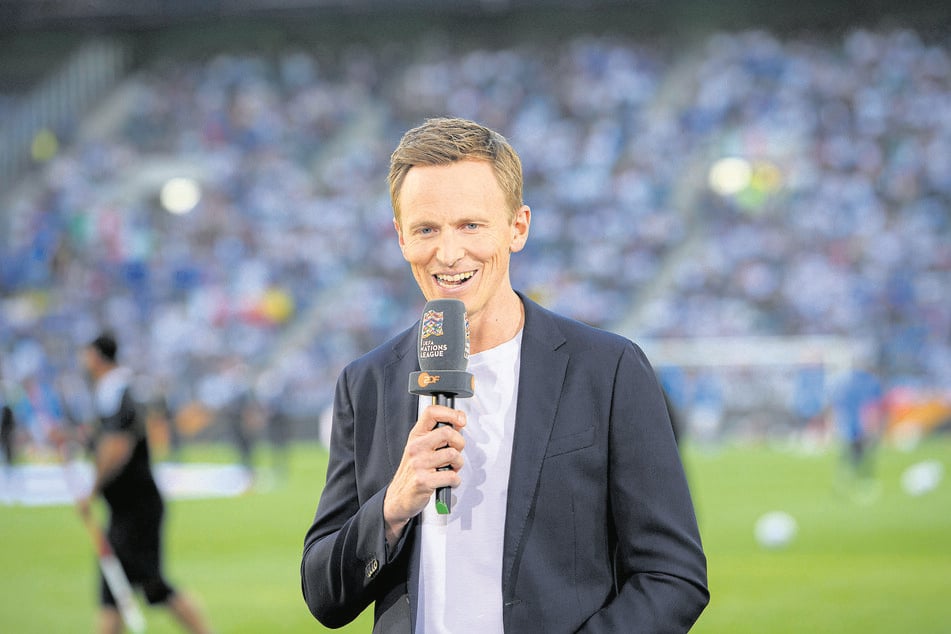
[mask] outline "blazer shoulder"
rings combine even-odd
[[[378,371],[393,363],[403,361],[407,356],[415,354],[416,336],[418,327],[417,323],[366,353],[348,363],[343,370],[343,375],[352,375]]]
[[[630,347],[638,348],[631,340],[619,334],[605,330],[552,311],[523,296],[522,297],[526,312],[526,332],[530,332],[535,336],[554,343],[556,348],[564,346],[569,350],[586,350],[598,353]]]

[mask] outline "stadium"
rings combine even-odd
[[[190,581],[220,632],[321,632],[301,601],[297,565],[326,469],[327,411],[343,365],[414,322],[424,302],[395,241],[386,172],[390,153],[403,131],[434,115],[469,117],[502,132],[519,151],[534,220],[528,246],[511,261],[514,286],[555,311],[629,337],[647,352],[671,403],[709,559],[712,601],[694,632],[945,632],[951,625],[943,590],[951,573],[951,491],[942,476],[951,457],[951,53],[951,9],[932,2],[696,2],[417,1],[102,2],[0,1],[0,397],[15,419],[15,456],[3,460],[0,631],[86,631],[93,626],[94,581],[90,550],[61,483],[50,433],[90,420],[93,408],[76,352],[104,328],[115,333],[150,410],[149,431],[165,487],[174,492],[168,521],[171,569]],[[842,455],[857,433],[870,449],[859,474]],[[213,466],[221,487],[206,491],[186,474]],[[150,632],[176,631],[161,615],[147,612]],[[372,619],[366,615],[345,631],[370,631]]]

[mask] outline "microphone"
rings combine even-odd
[[[432,403],[455,409],[455,397],[466,398],[473,396],[474,376],[466,371],[469,354],[469,326],[464,302],[454,299],[436,299],[426,302],[420,324],[418,342],[418,356],[420,371],[411,373],[409,377],[409,392],[416,395],[432,396]],[[436,492],[435,508],[439,515],[449,514],[451,509],[451,487],[439,487]],[[449,470],[451,466],[445,465],[438,470]],[[436,427],[445,426],[449,423],[437,423]]]

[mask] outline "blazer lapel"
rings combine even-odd
[[[503,556],[503,576],[502,581],[503,599],[508,601],[514,572],[521,554],[523,532],[533,505],[543,462],[559,402],[569,356],[558,350],[565,341],[564,336],[541,308],[523,296],[525,308],[525,323],[522,342],[516,421],[508,489]]]
[[[385,425],[386,452],[391,479],[398,469],[410,431],[417,419],[419,397],[409,392],[409,374],[419,370],[416,342],[418,334],[419,322],[406,332],[394,344],[390,361],[385,366],[383,372],[383,412],[378,413],[377,423]],[[400,612],[393,620],[399,627],[391,631],[413,631],[415,625],[417,605],[417,591],[419,579],[420,544],[420,523],[413,520],[407,530],[413,531],[408,546],[411,550],[407,565],[406,603],[408,610]],[[381,627],[380,632],[389,631],[378,624],[373,628]]]
[[[390,463],[391,473],[395,473],[401,460],[409,432],[417,418],[418,397],[408,393],[409,375],[419,369],[416,347],[417,324],[395,343],[393,350],[394,354],[393,359],[384,367],[383,388],[383,401],[385,410],[378,415],[378,420],[383,421],[386,426],[387,454]]]

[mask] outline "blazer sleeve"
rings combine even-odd
[[[620,356],[614,383],[610,415],[609,498],[617,535],[616,564],[617,593],[613,600],[589,619],[580,630],[584,632],[610,632],[629,631],[633,623],[639,633],[668,633],[689,631],[709,600],[705,558],[688,486],[661,389],[646,357],[636,345],[629,343]]]
[[[301,570],[303,596],[311,612],[323,625],[333,628],[340,627],[350,622],[379,597],[382,580],[392,576],[410,527],[404,533],[404,538],[391,552],[387,553],[383,515],[383,501],[386,490],[385,485],[364,495],[358,479],[356,466],[358,458],[355,449],[355,408],[346,369],[338,381],[335,393],[330,455],[325,486],[321,494],[314,520],[305,536]]]

